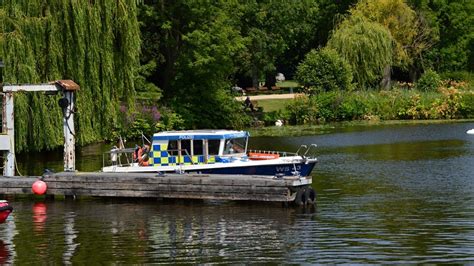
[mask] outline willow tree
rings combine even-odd
[[[420,58],[422,52],[432,46],[436,38],[428,26],[416,12],[403,0],[360,0],[350,11],[351,16],[363,16],[372,22],[376,22],[382,25],[389,31],[392,36],[394,41],[393,50],[393,65],[401,69],[406,70],[413,66],[416,60]],[[384,83],[388,85],[390,82],[390,65],[385,67],[384,77],[385,81]]]
[[[77,94],[76,104],[78,111],[76,115],[77,139],[79,144],[85,144],[105,138],[118,126],[119,105],[123,103],[132,106],[135,93],[134,83],[139,62],[140,42],[139,29],[136,13],[136,0],[48,0],[3,0],[0,15],[3,22],[0,30],[1,50],[0,55],[4,61],[3,82],[8,83],[40,83],[60,79],[71,79],[80,85],[81,89]],[[59,96],[52,97],[37,93],[15,95],[15,138],[17,151],[51,149],[62,145],[62,114],[57,102]]]
[[[365,18],[361,16],[350,16],[340,23],[332,34],[327,46],[335,50],[350,64],[353,71],[355,82],[361,86],[372,86],[382,77],[385,66],[392,63],[392,52],[393,39],[389,31],[381,24],[369,21]]]

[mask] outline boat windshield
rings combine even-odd
[[[226,139],[225,142],[225,146],[223,154],[226,155],[240,153],[245,153],[247,138],[234,138],[232,139]]]

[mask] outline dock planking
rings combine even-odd
[[[277,178],[269,176],[231,175],[188,174],[130,173],[77,172],[62,172],[44,176],[43,180],[48,186],[46,195],[79,196],[122,197],[163,198],[188,199],[238,200],[285,202],[290,202],[295,200],[298,189],[308,187],[311,183],[311,177],[288,177]],[[31,186],[39,177],[0,177],[0,194],[32,194]]]

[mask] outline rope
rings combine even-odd
[[[16,156],[14,153],[14,160],[15,168],[19,176],[23,176],[19,170],[17,163]]]

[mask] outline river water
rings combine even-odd
[[[313,173],[313,186],[318,193],[316,208],[285,208],[278,204],[219,201],[189,201],[117,199],[44,200],[40,198],[11,198],[10,202],[15,209],[5,224],[0,224],[0,263],[30,264],[167,263],[422,263],[461,263],[474,262],[474,136],[464,133],[474,127],[474,122],[457,123],[360,126],[337,126],[324,134],[314,132],[307,136],[291,137],[261,137],[252,139],[250,145],[255,148],[295,151],[301,144],[317,143],[319,163]],[[61,170],[63,157],[60,152],[25,155],[19,167],[23,174],[40,174],[43,168]],[[84,171],[98,170],[102,162],[101,151],[108,149],[107,145],[95,145],[78,150],[77,168]]]

